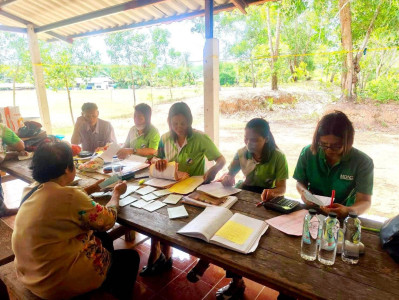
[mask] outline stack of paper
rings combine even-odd
[[[170,219],[182,218],[183,217],[188,217],[188,214],[184,206],[183,205],[181,206],[171,208],[167,208],[168,214]]]

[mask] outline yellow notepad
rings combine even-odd
[[[240,245],[244,244],[247,239],[249,238],[253,231],[253,229],[242,224],[232,221],[228,221],[217,231],[215,235],[223,238],[232,242]]]
[[[204,180],[202,176],[193,176],[179,182],[175,184],[171,187],[169,189],[172,193],[183,194],[188,194],[195,190],[198,186],[202,184]]]

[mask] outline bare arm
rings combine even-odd
[[[83,116],[81,116],[77,118],[74,128],[73,133],[71,139],[71,144],[75,144],[77,145],[81,143],[80,136],[80,131],[81,125],[82,127],[85,122],[85,120]]]
[[[215,177],[218,172],[222,169],[226,162],[226,161],[223,155],[222,155],[216,159],[215,162],[216,162],[214,166],[209,169],[204,175],[204,183],[208,183],[212,181]]]
[[[140,156],[151,156],[156,154],[157,150],[156,150],[152,148],[148,148],[136,149],[136,153],[134,153],[134,149],[132,148],[124,148],[122,149],[121,149],[117,152],[118,158],[123,159],[124,159],[130,155],[135,154],[139,155]]]
[[[263,190],[261,197],[262,201],[266,201],[274,198],[279,196],[283,196],[285,194],[286,190],[286,179],[284,179],[276,182],[276,187],[273,189],[267,189]],[[266,197],[267,194],[267,199]]]
[[[304,193],[307,189],[307,187],[303,184],[298,181],[297,182],[296,186],[297,190],[301,196],[302,201],[307,205],[310,206],[314,206],[315,204],[311,202],[307,201],[304,195]]]
[[[22,152],[20,151],[24,151],[25,148],[24,143],[22,140],[18,141],[17,143],[10,145],[7,146],[8,150]]]
[[[114,188],[112,196],[110,200],[105,206],[108,207],[112,207],[119,208],[119,202],[120,196],[126,192],[126,190],[127,186],[125,181],[118,183]]]
[[[356,193],[356,198],[355,203],[351,206],[348,207],[341,204],[335,203],[333,204],[331,208],[327,206],[328,207],[322,207],[321,210],[327,214],[330,212],[335,212],[339,218],[345,218],[350,212],[354,212],[358,215],[360,215],[364,213],[370,208],[371,204],[371,195],[369,195],[361,193]]]

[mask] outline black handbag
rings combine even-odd
[[[399,263],[399,215],[396,216],[386,221],[383,225],[380,232],[380,238],[383,249],[385,249],[392,258],[398,263]]]

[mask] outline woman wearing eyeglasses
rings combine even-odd
[[[352,123],[344,113],[340,111],[335,111],[326,115],[319,121],[313,136],[312,144],[303,148],[297,163],[293,176],[297,181],[297,189],[300,194],[303,201],[310,206],[314,204],[305,199],[304,193],[307,189],[313,194],[330,197],[333,189],[335,192],[335,201],[331,208],[327,207],[320,207],[326,213],[333,212],[337,213],[338,217],[343,218],[353,211],[359,215],[368,210],[371,204],[371,198],[373,187],[373,171],[374,167],[372,159],[364,153],[353,147],[354,135],[354,129]]]

